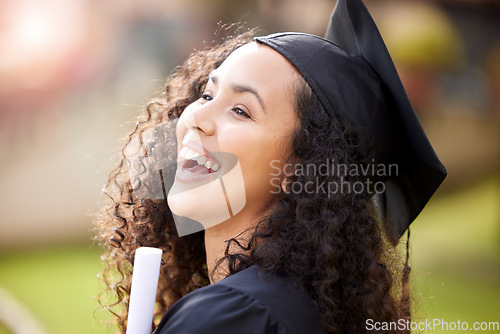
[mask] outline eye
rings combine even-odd
[[[206,100],[204,101],[209,101],[213,100],[213,98],[210,94],[209,92],[205,92],[201,95],[201,99]]]
[[[233,107],[232,110],[235,114],[242,117],[249,118],[251,119],[251,116],[246,112],[240,108],[238,107]]]

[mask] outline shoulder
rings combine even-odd
[[[271,333],[285,333],[276,320],[271,316],[269,308],[254,300],[249,296],[222,285],[211,285],[189,294],[177,302],[165,315],[155,333],[162,334],[213,333],[221,334],[238,333],[248,334]]]
[[[320,326],[319,317],[315,305],[310,297],[285,279],[262,274],[257,267],[253,266],[216,283],[193,292],[180,299],[165,315],[155,333],[160,334],[181,333],[247,333],[251,334],[266,333],[319,333]]]

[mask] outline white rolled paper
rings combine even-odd
[[[154,307],[159,277],[162,254],[162,250],[158,248],[146,247],[141,247],[136,250],[133,272],[129,308],[126,334],[150,334],[153,319]]]

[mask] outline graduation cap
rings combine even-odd
[[[361,0],[339,0],[331,18],[325,38],[301,33],[280,33],[254,38],[260,43],[267,45],[281,54],[293,64],[311,87],[325,109],[332,115],[340,115],[355,132],[359,143],[358,151],[365,160],[386,164],[397,164],[397,172],[384,178],[385,191],[376,198],[379,213],[385,224],[390,240],[395,243],[421,211],[447,175],[446,169],[439,160],[431,145],[407,96],[391,58],[375,23]]]

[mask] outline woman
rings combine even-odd
[[[150,104],[124,149],[121,165],[111,174],[107,189],[113,203],[102,210],[97,220],[101,240],[106,240],[110,250],[105,257],[108,264],[104,279],[119,298],[114,305],[127,305],[134,249],[141,246],[160,247],[164,252],[156,308],[157,318],[166,312],[155,333],[358,333],[380,331],[376,324],[393,324],[388,332],[406,332],[408,328],[393,325],[409,318],[408,289],[399,292],[396,279],[401,276],[406,289],[408,272],[392,254],[390,244],[395,244],[444,178],[446,171],[435,155],[408,101],[393,65],[374,24],[360,0],[339,1],[327,34],[337,45],[315,36],[295,33],[278,34],[252,39],[251,31],[230,39],[218,47],[193,54],[167,83],[162,97]],[[125,329],[126,309],[118,318],[121,329]],[[110,274],[117,269],[122,274],[118,279]]]

